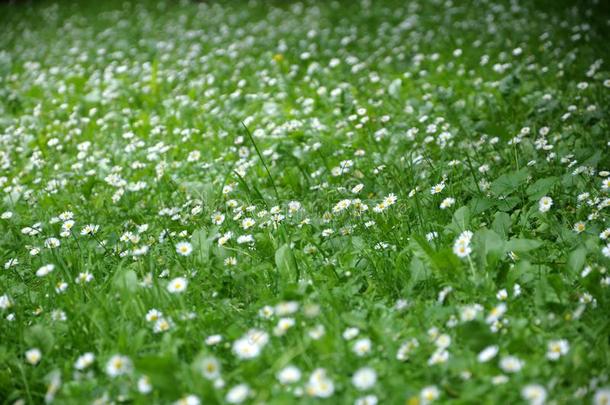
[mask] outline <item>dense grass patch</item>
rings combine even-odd
[[[0,347],[0,403],[250,403],[407,404],[452,403],[610,403],[610,273],[610,210],[608,6],[599,2],[438,1],[168,2],[39,2],[0,5]]]

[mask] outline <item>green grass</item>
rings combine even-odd
[[[0,5],[0,291],[0,404],[171,403],[183,399],[189,403],[314,404],[541,403],[604,403],[610,396],[610,333],[609,123],[610,81],[608,41],[610,16],[605,2],[414,1],[255,2],[38,2]]]

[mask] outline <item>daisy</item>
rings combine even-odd
[[[99,229],[99,225],[89,224],[87,225],[85,225],[81,230],[80,234],[83,235],[88,235],[92,236],[96,234]]]
[[[74,365],[74,368],[78,370],[83,370],[87,368],[91,365],[92,365],[95,360],[95,356],[92,352],[88,352],[78,357]]]
[[[193,249],[191,243],[184,241],[183,241],[176,244],[176,251],[179,255],[184,256],[189,256],[191,253]]]
[[[296,366],[290,365],[285,367],[278,372],[276,376],[280,384],[284,385],[291,384],[297,382],[301,379],[301,372]]]
[[[501,359],[500,364],[500,368],[505,372],[510,373],[514,373],[518,372],[523,368],[524,362],[518,358],[514,356],[506,356]]]
[[[318,367],[311,375],[307,384],[306,389],[307,393],[311,396],[323,398],[327,398],[331,396],[334,392],[334,385],[333,381],[329,379],[324,369]]]
[[[35,365],[39,363],[41,359],[42,356],[41,351],[37,348],[33,348],[28,350],[25,352],[25,357],[28,363],[32,364],[30,365]]]
[[[153,332],[156,333],[160,333],[168,331],[172,326],[173,325],[171,319],[161,318],[159,318],[155,323],[153,327]]]
[[[596,405],[606,405],[610,404],[610,388],[601,388],[596,391],[594,396],[593,399],[593,404]]]
[[[170,281],[167,286],[167,289],[170,293],[175,294],[184,292],[186,290],[188,283],[187,279],[183,277],[177,277]]]
[[[255,329],[249,331],[245,336],[235,341],[232,347],[234,354],[241,359],[251,359],[259,356],[262,349],[268,341],[268,333]]]
[[[547,196],[543,196],[539,201],[539,210],[542,214],[550,210],[551,206],[553,205],[553,199]]]
[[[244,384],[240,384],[230,389],[226,395],[225,399],[228,403],[233,404],[237,404],[241,403],[246,400],[246,399],[250,393],[250,389],[248,385]]]
[[[529,384],[522,388],[521,395],[524,400],[528,401],[530,405],[543,405],[546,399],[547,393],[544,387],[538,384]]]
[[[162,312],[158,311],[159,310],[152,308],[154,309],[149,310],[146,315],[145,317],[147,322],[154,322],[161,318],[163,316]]]
[[[214,380],[220,377],[220,364],[215,357],[206,357],[201,360],[200,367],[202,374],[206,379],[210,380]]]
[[[150,380],[148,376],[143,376],[138,379],[137,386],[138,391],[142,394],[147,394],[151,392],[152,390],[152,386],[150,382]]]
[[[454,205],[455,203],[455,199],[450,197],[449,197],[447,198],[446,198],[441,202],[440,207],[441,209],[445,209],[450,207]]]
[[[443,182],[442,182],[435,185],[431,188],[431,194],[433,195],[441,193],[445,187],[445,183]]]
[[[573,229],[576,233],[581,233],[586,230],[586,225],[584,222],[580,221],[576,223],[575,222]]]
[[[116,377],[121,375],[128,374],[132,371],[132,365],[131,361],[128,357],[118,354],[116,354],[109,359],[106,365],[106,373],[112,378]]]
[[[548,343],[548,350],[546,356],[548,360],[554,361],[558,360],[562,356],[568,353],[569,349],[569,345],[568,341],[564,339],[554,340]]]
[[[366,338],[363,338],[358,340],[353,344],[352,350],[357,356],[361,357],[366,355],[370,352],[372,347],[372,343],[370,339]]]
[[[436,386],[432,385],[433,386],[428,386],[423,388],[420,393],[420,400],[422,405],[426,405],[429,404],[439,398],[440,394],[439,390]]]
[[[246,230],[252,227],[256,224],[255,220],[251,218],[244,218],[242,221],[241,225],[244,230]]]
[[[201,400],[195,395],[187,395],[175,402],[174,405],[199,405],[201,404]]]
[[[355,372],[352,378],[352,383],[357,389],[362,391],[367,390],[373,387],[376,383],[377,379],[377,375],[374,369],[369,367],[365,367],[360,369]]]
[[[497,354],[499,350],[498,346],[496,345],[492,345],[494,346],[489,346],[484,349],[478,354],[477,359],[478,362],[483,363],[488,361],[494,358]]]
[[[53,271],[55,267],[53,264],[48,264],[39,268],[36,272],[36,276],[41,277],[43,277],[47,275]]]
[[[82,272],[81,271],[75,280],[75,283],[78,284],[83,284],[91,282],[93,279],[94,278],[92,274],[88,272]]]

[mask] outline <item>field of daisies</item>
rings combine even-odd
[[[399,404],[610,404],[610,49],[610,8],[603,0],[577,1],[474,0],[242,1],[145,1],[57,2],[46,1],[0,4],[0,404]]]

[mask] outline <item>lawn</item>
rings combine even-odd
[[[378,0],[346,1],[42,1],[0,5],[0,404],[357,404],[610,404],[610,127],[610,5],[600,1]]]

